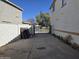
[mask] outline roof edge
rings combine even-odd
[[[23,11],[23,9],[11,2],[7,0],[0,0],[2,1],[18,9],[22,11]]]

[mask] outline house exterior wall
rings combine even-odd
[[[19,25],[13,24],[0,24],[0,47],[6,44],[17,37],[19,34],[20,36],[20,32]]]
[[[9,4],[2,1],[0,1],[0,23],[8,23],[21,24],[22,22],[22,11],[14,7]]]
[[[0,1],[0,47],[8,43],[19,36],[20,34],[20,27],[21,29],[20,25],[22,25],[22,11],[20,9],[16,8],[13,6],[9,4],[4,1]]]
[[[9,24],[11,23],[7,24],[5,23],[6,24],[2,23],[4,24],[0,24],[0,47],[7,44],[8,43],[17,38],[20,39],[20,34],[21,28],[29,29],[31,26],[32,25],[24,24]]]
[[[51,26],[53,24],[54,26],[53,27],[54,27],[54,30],[52,30],[52,33],[54,32],[55,33],[58,35],[65,37],[66,35],[72,35],[72,36],[74,40],[72,41],[75,42],[79,44],[79,1],[78,0],[65,0],[67,4],[64,7],[60,7],[63,4],[61,3],[62,2],[62,0],[57,0],[55,4],[55,11],[54,12],[52,12],[52,19],[51,20],[52,22],[51,22]],[[68,33],[68,32],[71,32],[71,33]],[[66,31],[65,33],[64,31]],[[60,5],[60,6],[57,5]],[[73,33],[73,34],[72,34]]]

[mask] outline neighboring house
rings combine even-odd
[[[19,39],[20,37],[19,38],[20,33],[20,29],[22,25],[22,9],[11,2],[7,0],[0,0],[0,46],[2,46],[6,44],[14,39],[18,37]]]
[[[22,24],[25,24],[32,25],[32,22],[28,21],[23,21]]]
[[[75,42],[79,44],[79,0],[54,0],[52,4],[51,5],[50,9],[51,15],[51,21],[52,29],[52,33],[54,33],[61,36],[66,37],[67,35],[71,35],[73,39],[72,42]]]

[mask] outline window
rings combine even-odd
[[[55,9],[55,4],[56,0],[53,0],[53,2],[50,7],[51,11],[53,11],[54,13]]]
[[[55,10],[55,3],[53,6],[53,13]]]
[[[53,11],[55,11],[55,6],[56,0],[54,0],[53,3]]]
[[[66,1],[67,0],[62,0],[62,8],[67,4]]]
[[[52,3],[50,7],[50,10],[54,12],[55,10],[55,3]]]

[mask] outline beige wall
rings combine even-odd
[[[67,5],[62,8],[60,8],[60,6],[58,6],[59,5],[59,3],[61,3],[61,0],[57,0],[57,2],[56,2],[56,10],[54,12],[52,12],[52,20],[51,20],[52,21],[51,24],[54,24],[54,29],[64,30],[64,31],[69,31],[69,32],[76,32],[76,33],[79,33],[79,0],[66,0],[67,3]],[[70,34],[70,35],[72,35],[74,39],[74,42],[77,42],[79,44],[79,36]],[[64,33],[64,32],[55,31],[56,34],[64,36],[70,33]],[[53,30],[52,30],[52,33],[53,33]],[[58,2],[60,2],[58,3]],[[58,3],[58,4],[57,4]],[[60,4],[61,5],[61,4]]]
[[[21,11],[14,7],[2,1],[0,1],[0,23],[7,23],[5,22],[9,23],[20,24],[22,21],[22,11]]]

